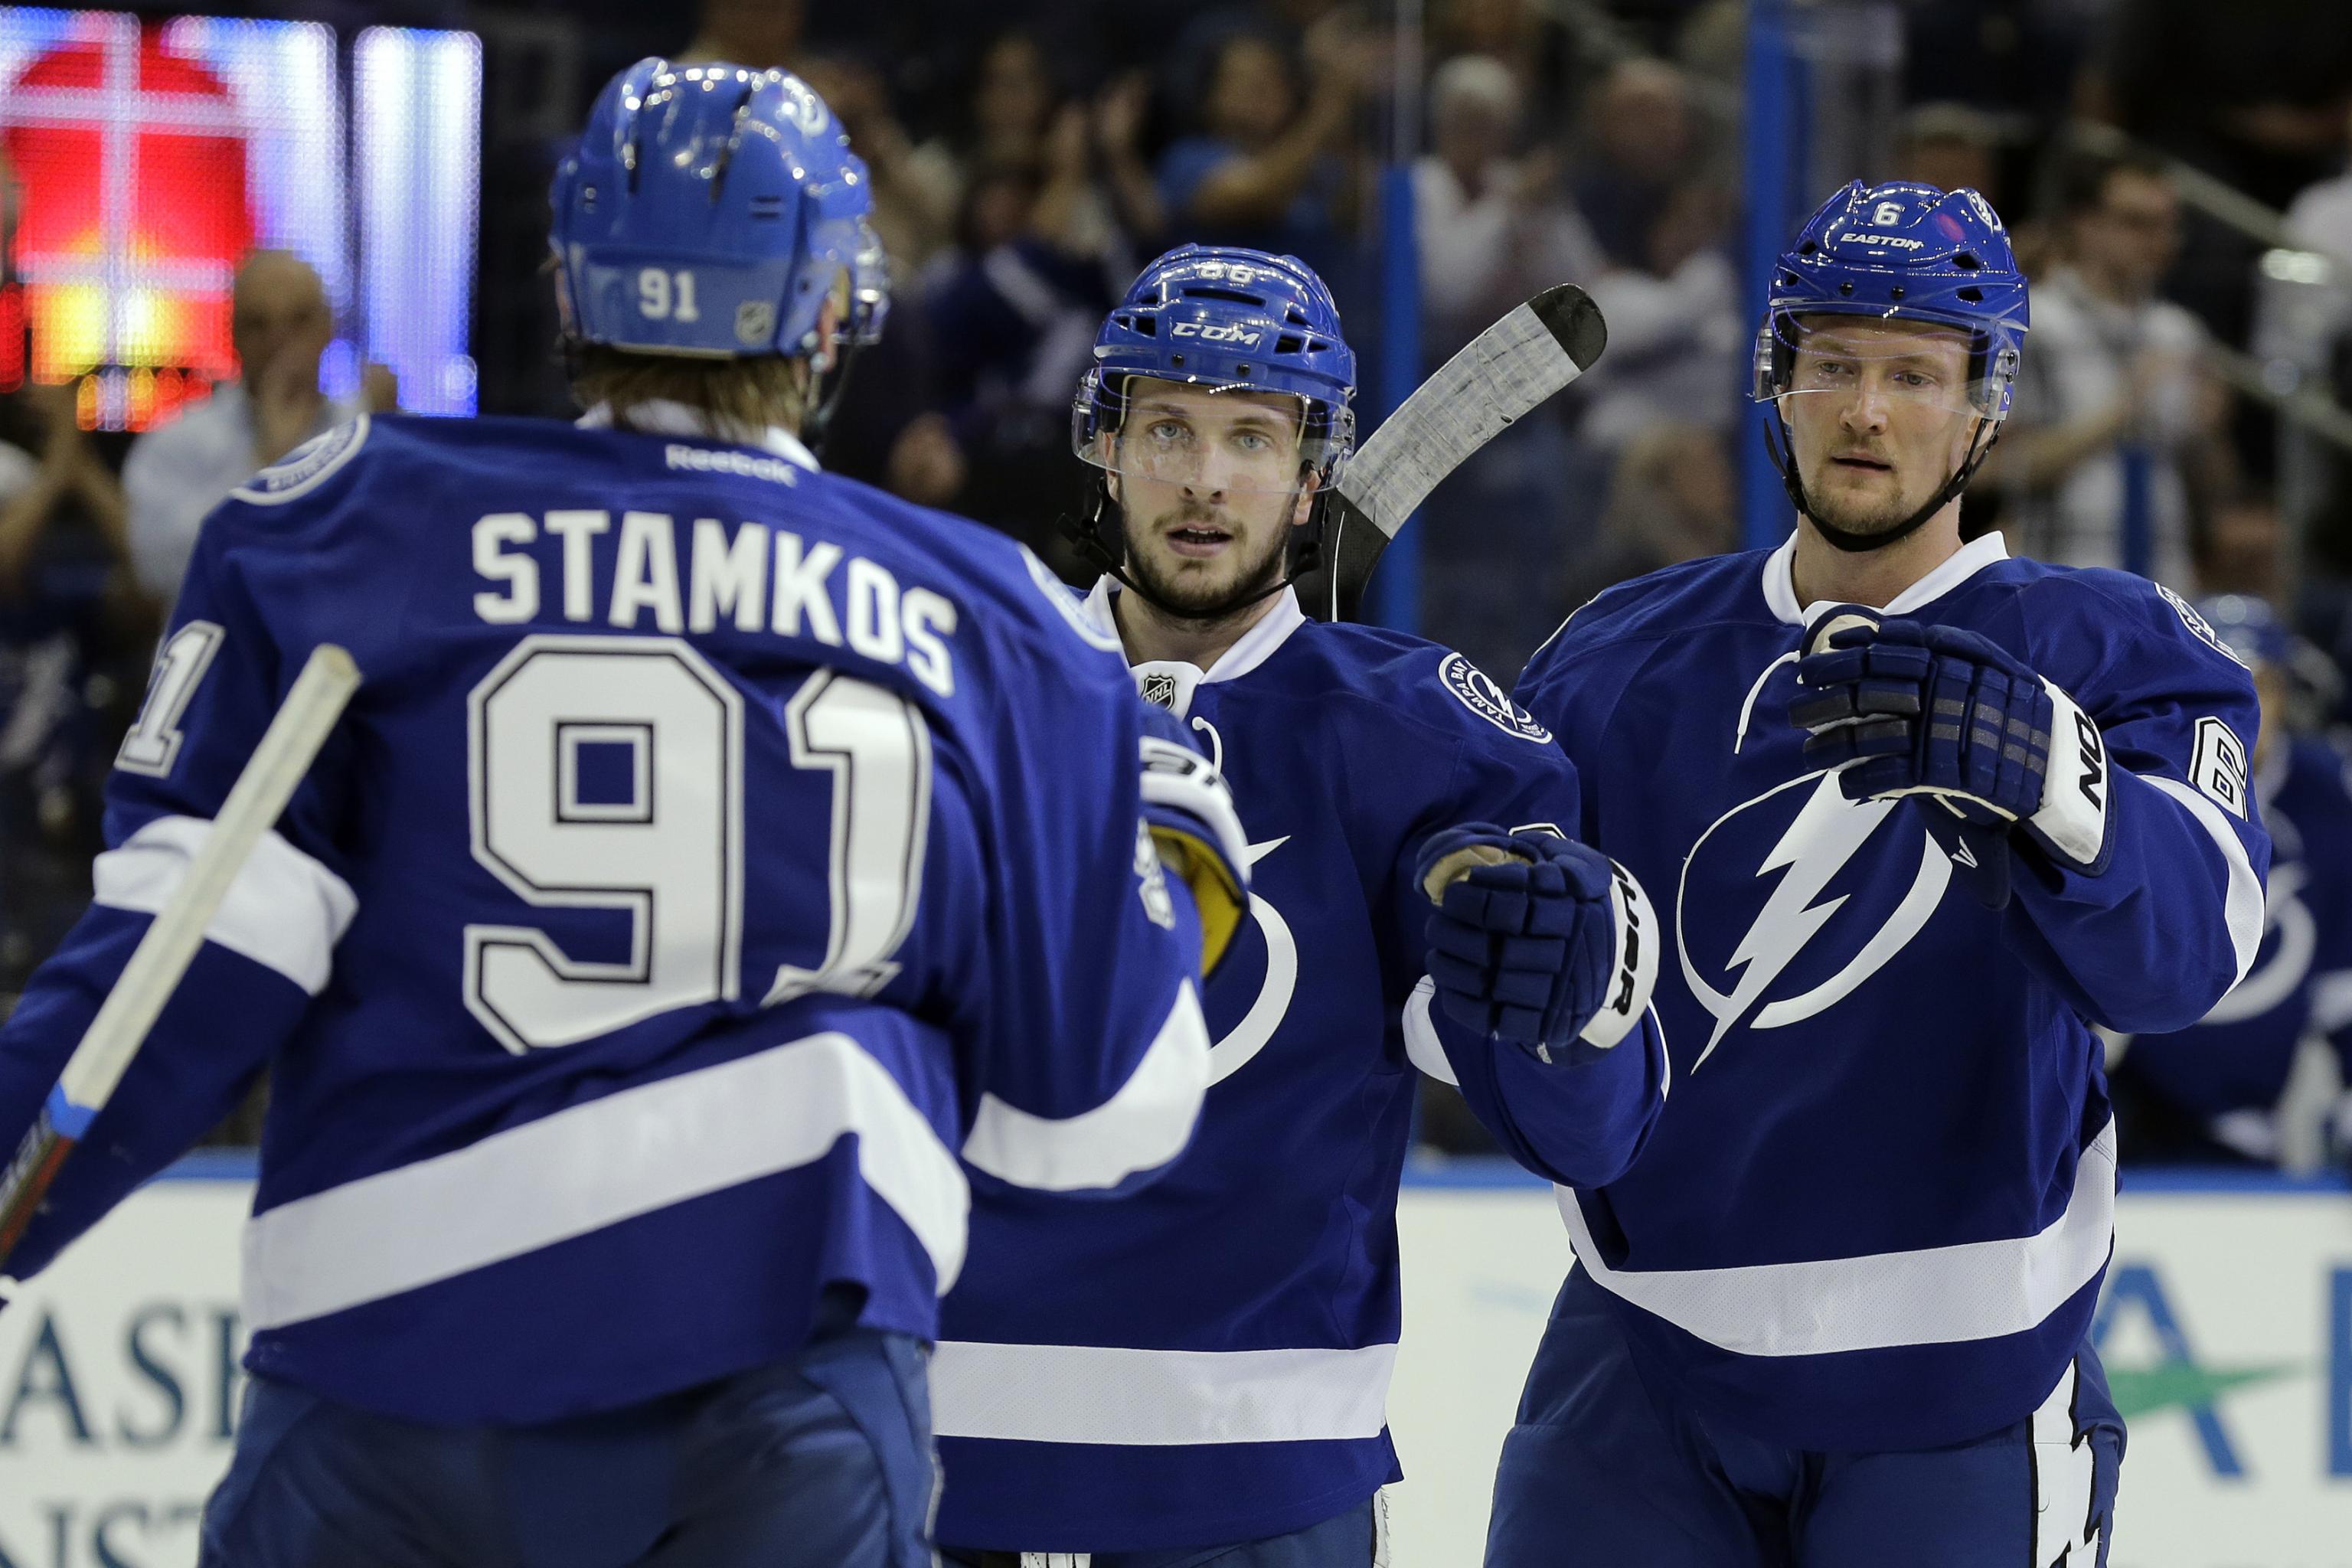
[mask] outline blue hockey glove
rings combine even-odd
[[[1655,979],[1660,942],[1657,918],[1632,875],[1591,847],[1538,829],[1510,832],[1494,825],[1470,823],[1434,835],[1422,847],[1415,877],[1437,908],[1429,923],[1428,968],[1447,1016],[1469,1029],[1530,1047],[1544,1059],[1576,1039],[1601,1049],[1613,1046],[1633,1027],[1648,1006]]]
[[[1806,692],[1790,706],[1790,722],[1811,732],[1804,754],[1818,765],[1841,769],[1841,791],[1852,801],[1919,795],[1940,841],[1990,904],[2007,901],[2006,851],[2013,826],[2054,861],[2086,875],[2104,871],[2107,859],[2106,806],[2110,784],[2107,756],[2096,724],[2064,693],[1996,644],[1974,632],[1898,618],[1881,621],[1870,611],[1849,606],[1828,614],[1812,627],[1796,673]]]

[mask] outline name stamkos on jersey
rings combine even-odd
[[[298,446],[273,465],[259,471],[231,492],[232,498],[257,505],[281,505],[297,499],[321,484],[356,454],[365,440],[370,427],[369,416],[362,414]]]
[[[1496,681],[1480,670],[1460,653],[1448,653],[1441,662],[1438,674],[1443,685],[1474,713],[1504,731],[1538,744],[1551,744],[1554,735],[1526,710],[1518,707]]]
[[[2246,817],[2250,769],[2246,749],[2228,725],[2217,717],[2206,716],[2197,721],[2190,778],[2195,787],[2242,820]]]
[[[2244,659],[2221,637],[2210,625],[2192,605],[2174,591],[2160,584],[2155,584],[2156,590],[2174,609],[2187,628],[2202,642],[2242,668],[2248,668]]]

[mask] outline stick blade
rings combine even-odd
[[[1604,352],[1609,335],[1601,310],[1581,288],[1565,282],[1548,288],[1516,307],[1457,353],[1417,389],[1373,432],[1325,500],[1324,565],[1299,581],[1301,603],[1310,615],[1333,619],[1357,619],[1372,572],[1389,542],[1435,486],[1491,439],[1579,378]]]
[[[1606,348],[1608,334],[1602,312],[1586,292],[1574,284],[1563,283],[1545,289],[1526,302],[1580,372],[1589,371]]]

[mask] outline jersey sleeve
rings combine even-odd
[[[1187,1146],[1207,1086],[1209,1037],[1198,994],[1202,931],[1190,889],[1162,868],[1147,819],[1143,784],[1146,715],[1121,659],[1098,647],[1072,644],[1056,635],[1056,656],[1041,660],[1000,694],[995,786],[987,791],[989,881],[981,973],[971,977],[962,1010],[977,1094],[963,1154],[972,1170],[1012,1185],[1057,1192],[1118,1194],[1143,1184],[1176,1160]]]
[[[268,526],[255,526],[252,510],[232,500],[209,518],[191,563],[142,714],[124,742],[106,788],[105,847],[93,867],[94,901],[37,973],[0,1034],[0,1134],[13,1149],[50,1096],[68,1060],[156,913],[182,883],[226,799],[311,649],[294,629],[275,621],[255,584],[256,566],[276,549]],[[258,1068],[291,1033],[331,977],[335,946],[358,910],[331,829],[352,752],[345,731],[331,738],[283,816],[239,868],[199,951],[107,1104],[89,1121],[10,1263],[11,1272],[29,1277],[135,1186],[183,1152],[235,1106]]]
[[[1415,821],[1400,850],[1386,900],[1391,929],[1384,940],[1418,979],[1402,1009],[1406,1053],[1422,1070],[1458,1088],[1475,1116],[1520,1164],[1559,1184],[1588,1187],[1604,1184],[1626,1169],[1644,1143],[1664,1100],[1667,1055],[1654,1009],[1618,1045],[1602,1051],[1580,1043],[1545,1061],[1525,1047],[1479,1037],[1433,1006],[1434,986],[1423,973],[1431,905],[1415,875],[1423,844],[1433,834],[1472,821],[1576,837],[1581,816],[1577,771],[1551,736],[1496,730],[1492,739],[1467,731],[1441,796]],[[1536,734],[1543,733],[1525,714],[1517,715]]]
[[[2248,784],[2259,711],[2250,673],[2212,637],[2190,606],[2159,587],[2059,598],[2060,578],[2022,597],[2039,674],[2065,691],[2099,731],[2097,738],[2053,736],[2053,767],[2081,770],[2084,793],[2107,787],[2107,864],[2098,875],[2084,875],[2040,854],[2025,855],[2006,922],[2012,947],[2093,1021],[2126,1033],[2169,1032],[2196,1023],[2247,972],[2260,947],[2270,846]]]

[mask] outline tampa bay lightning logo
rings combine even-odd
[[[1439,676],[1445,688],[1475,713],[1507,732],[1538,743],[1549,744],[1553,734],[1523,709],[1517,707],[1502,687],[1459,653],[1449,653],[1441,663]]]
[[[351,458],[365,441],[371,422],[368,416],[362,415],[298,445],[273,465],[259,471],[231,492],[235,498],[251,504],[275,505],[292,500],[316,488]]]
[[[1737,1024],[1759,1031],[1795,1025],[1828,1011],[1890,963],[1928,923],[1952,878],[1952,866],[1913,808],[1901,800],[1848,802],[1834,773],[1818,772],[1783,784],[1732,809],[1702,834],[1685,858],[1675,901],[1677,945],[1684,975],[1693,995],[1715,1019],[1715,1028],[1693,1068],[1705,1062]]]

